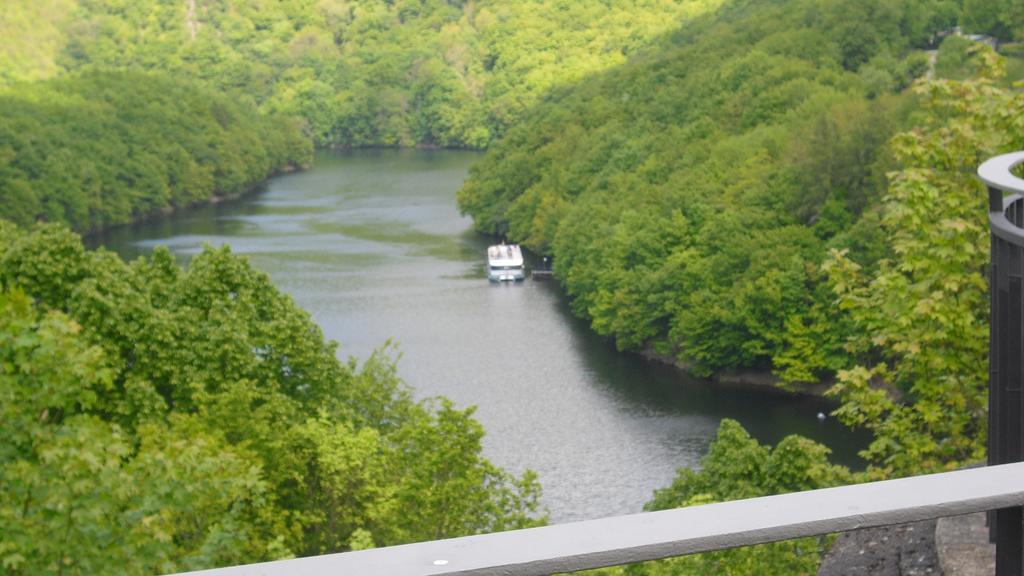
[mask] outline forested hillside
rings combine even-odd
[[[51,77],[61,71],[56,61],[65,39],[64,27],[67,23],[72,11],[77,5],[77,0],[13,0],[0,3],[0,38],[5,39],[0,45],[0,88],[13,80],[34,80]]]
[[[623,348],[655,352],[708,373],[727,367],[771,368],[784,382],[836,378],[830,394],[841,403],[834,416],[873,433],[865,472],[853,474],[828,464],[826,446],[791,437],[774,447],[759,446],[734,423],[725,422],[699,472],[681,469],[673,486],[657,492],[649,508],[659,509],[948,469],[984,458],[986,438],[987,252],[985,193],[973,172],[986,157],[1024,147],[1024,96],[1003,77],[1005,61],[985,47],[955,36],[946,39],[938,53],[936,81],[920,82],[927,69],[920,50],[933,42],[930,33],[965,19],[956,3],[800,0],[782,3],[736,2],[674,34],[663,46],[581,85],[556,91],[475,166],[458,200],[483,232],[509,236],[555,258],[555,271],[572,298],[573,309]],[[813,573],[827,540],[802,540],[676,559],[607,571],[612,574]]]
[[[535,524],[539,489],[531,472],[516,479],[482,459],[480,424],[444,400],[414,403],[384,353],[361,365],[340,362],[308,315],[228,249],[208,249],[182,271],[164,249],[128,265],[106,251],[88,252],[66,228],[31,223],[49,219],[86,231],[247,189],[273,171],[308,162],[312,144],[491,146],[457,198],[482,232],[503,235],[550,256],[575,311],[622,348],[659,355],[708,375],[724,368],[771,369],[785,383],[833,379],[838,419],[873,432],[865,473],[855,474],[827,462],[828,448],[793,436],[770,448],[757,444],[736,423],[725,421],[700,471],[685,470],[648,505],[656,509],[945,469],[981,459],[985,451],[986,266],[985,197],[972,172],[992,154],[1024,148],[1024,96],[1006,85],[999,56],[962,38],[947,38],[938,52],[934,82],[923,83],[936,34],[959,24],[1009,40],[1024,38],[1024,4],[1013,0],[727,0],[592,2],[394,0],[267,2],[259,0],[17,0],[0,5],[0,83],[0,219],[0,264],[0,567],[7,574],[156,573],[431,539]],[[804,540],[611,570],[631,574],[804,573],[814,570],[822,542]]]
[[[483,148],[501,137],[554,88],[572,85],[595,73],[619,65],[699,17],[716,12],[723,0],[632,0],[614,3],[574,1],[544,2],[537,0],[458,2],[439,0],[327,0],[277,3],[254,0],[145,0],[128,3],[88,0],[11,0],[0,7],[0,29],[7,39],[0,49],[0,86],[13,81],[50,77],[81,69],[137,69],[161,71],[246,98],[264,111],[302,117],[306,131],[319,146],[424,145]],[[1009,0],[997,3],[945,0],[928,3],[927,22],[901,22],[929,34],[961,21],[973,31],[997,34],[1006,39],[1024,35],[1024,13]],[[855,44],[865,31],[865,47],[847,46],[849,50],[869,49],[892,30],[861,30],[851,24],[842,42]]]
[[[843,366],[848,323],[838,312],[820,266],[829,248],[848,248],[850,257],[869,269],[886,251],[876,209],[887,171],[895,167],[887,143],[899,129],[910,126],[917,102],[904,91],[928,69],[923,49],[933,41],[932,31],[949,29],[960,18],[957,3],[938,0],[876,0],[854,3],[835,0],[798,0],[784,3],[730,2],[718,14],[687,24],[658,49],[577,86],[556,91],[475,166],[458,199],[482,232],[506,235],[554,258],[556,272],[573,300],[573,309],[625,349],[651,351],[709,373],[725,367],[771,368],[786,381],[813,381]]]
[[[68,0],[48,11],[34,0],[13,0],[0,9],[14,34],[0,50],[11,62],[26,58],[46,63],[47,67],[0,66],[0,81],[87,68],[136,68],[165,71],[177,77],[199,79],[213,87],[245,95],[265,111],[301,116],[318,144],[483,147],[501,135],[553,86],[575,83],[589,73],[620,64],[657,35],[676,29],[691,17],[714,10],[722,0],[630,0],[622,2],[491,0],[472,2],[436,0],[326,0],[299,2],[266,2],[258,0],[141,0],[130,2]],[[46,43],[38,43],[40,31],[45,31]]]
[[[0,572],[7,574],[155,574],[392,544],[519,527],[537,522],[538,487],[531,473],[516,479],[491,465],[480,455],[483,431],[469,410],[458,410],[443,400],[415,403],[384,354],[358,366],[335,359],[335,345],[325,341],[319,328],[263,275],[227,249],[207,250],[182,271],[166,249],[127,265],[110,252],[86,252],[75,234],[52,224],[26,232],[0,220],[0,445]]]
[[[310,161],[312,148],[295,119],[263,115],[252,106],[189,81],[139,72],[91,72],[23,86],[0,93],[0,217],[24,225],[40,220],[66,223],[84,231],[124,223],[153,213],[243,192],[278,169],[302,166]]]
[[[657,492],[648,509],[661,509],[953,469],[983,460],[987,438],[988,286],[983,272],[988,259],[987,195],[974,174],[979,163],[996,154],[1024,148],[1024,94],[998,87],[1003,61],[983,51],[977,78],[966,82],[938,81],[918,88],[924,109],[912,129],[895,136],[892,146],[898,169],[890,173],[878,215],[890,257],[869,268],[852,261],[848,250],[833,250],[823,266],[840,315],[852,325],[845,349],[850,367],[839,371],[837,384],[830,393],[842,403],[835,415],[851,426],[871,429],[874,439],[864,455],[868,469],[854,474],[828,463],[828,447],[797,437],[787,437],[774,447],[758,445],[736,422],[724,421],[699,471],[680,469],[672,485]],[[723,574],[814,574],[828,538],[796,540],[679,558],[610,570],[604,574],[640,576]]]

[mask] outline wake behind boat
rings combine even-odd
[[[491,282],[512,281],[522,281],[525,277],[523,256],[520,246],[513,244],[502,244],[488,247],[488,277]]]

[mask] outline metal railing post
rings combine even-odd
[[[1024,162],[1024,151],[990,159],[979,167],[978,176],[988,185],[991,246],[990,288],[990,345],[988,465],[994,465],[1024,461],[1024,344],[1024,200],[1024,181],[1010,173],[1015,166]],[[996,576],[1022,576],[1024,572],[1024,518],[1021,506],[996,510],[989,514],[990,539],[996,543]]]

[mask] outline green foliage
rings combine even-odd
[[[967,32],[974,33],[988,34],[1005,41],[1013,39],[1024,40],[1024,6],[1014,0],[964,0],[963,7],[963,14],[961,22]]]
[[[936,57],[935,73],[938,78],[957,80],[964,80],[976,77],[981,70],[982,63],[976,55],[978,44],[962,36],[948,36],[940,45]]]
[[[7,0],[0,4],[0,38],[4,38],[4,42],[0,43],[0,88],[12,82],[47,78],[57,74],[60,68],[56,60],[64,40],[64,29],[72,12],[77,8],[77,0]]]
[[[875,439],[864,453],[879,475],[907,474],[947,468],[984,457],[987,407],[988,297],[984,272],[989,256],[986,193],[974,175],[978,165],[989,157],[1023,147],[1024,100],[1018,92],[995,87],[1003,64],[989,49],[981,52],[983,78],[964,82],[943,80],[921,86],[927,114],[919,127],[896,138],[893,145],[901,169],[890,174],[890,184],[883,201],[881,224],[893,254],[868,270],[857,264],[843,251],[833,252],[825,266],[840,306],[856,326],[846,346],[859,365],[841,372],[833,393],[844,403],[837,413],[846,423],[871,429]]]
[[[457,410],[445,401],[415,403],[384,352],[361,365],[340,363],[316,325],[265,277],[226,249],[207,249],[183,272],[165,249],[127,265],[108,252],[85,252],[76,236],[56,225],[38,226],[28,233],[0,220],[0,432],[6,440],[0,448],[0,570],[6,574],[164,573],[536,525],[539,488],[532,472],[516,479],[481,457],[482,429],[469,410]]]
[[[45,75],[88,68],[157,70],[200,81],[218,91],[242,94],[266,111],[299,116],[318,145],[418,145],[479,148],[487,145],[520,120],[550,88],[583,80],[587,75],[620,64],[660,34],[670,32],[687,19],[716,9],[723,0],[632,0],[616,2],[517,0],[448,1],[444,0],[324,0],[301,2],[268,2],[261,0],[135,0],[129,3],[111,0],[67,1],[65,10],[45,10],[17,0],[5,16],[12,35],[5,37],[10,48],[0,48],[0,79],[26,77],[25,67],[13,61],[23,54],[36,55],[50,65]],[[26,23],[36,20],[47,31],[45,44]]]
[[[700,472],[681,468],[671,486],[655,492],[654,499],[645,506],[649,510],[660,510],[783,493],[815,489],[850,483],[851,477],[848,469],[828,463],[828,448],[802,437],[788,435],[773,448],[761,445],[749,436],[739,423],[726,419],[720,425],[717,437],[701,462]],[[816,574],[825,539],[805,538],[796,540],[708,553],[631,566],[623,570],[623,574],[640,576],[725,574],[729,575],[758,574]]]
[[[699,471],[681,468],[671,486],[656,491],[653,500],[645,507],[649,510],[660,510],[703,503],[750,498],[772,494],[808,490],[847,483],[851,480],[848,471],[841,467],[830,465],[827,460],[828,448],[802,437],[793,435],[785,438],[774,447],[762,446],[746,432],[738,422],[726,418],[720,425],[716,439],[701,463]]]
[[[292,120],[260,115],[255,109],[192,83],[161,76],[134,72],[91,72],[0,92],[0,217],[24,225],[40,220],[66,223],[83,231],[123,223],[154,213],[207,200],[215,196],[241,193],[276,170],[305,164],[310,160],[311,147]]]
[[[938,2],[923,0],[855,2],[792,0],[784,2],[729,2],[715,15],[693,21],[644,55],[579,85],[555,91],[474,166],[458,197],[460,209],[473,217],[479,231],[508,236],[554,258],[555,271],[572,299],[573,310],[624,349],[649,349],[671,357],[705,375],[724,367],[774,368],[781,379],[813,381],[845,365],[842,347],[846,325],[832,304],[820,267],[829,247],[851,248],[855,257],[868,265],[880,255],[878,237],[854,224],[878,202],[891,161],[886,142],[906,122],[913,100],[897,94],[926,71],[926,58],[912,49],[927,45],[931,31],[952,23]]]

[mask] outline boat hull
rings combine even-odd
[[[507,282],[515,282],[525,280],[525,273],[521,270],[506,270],[499,272],[490,272],[488,276],[489,280],[494,283]]]

